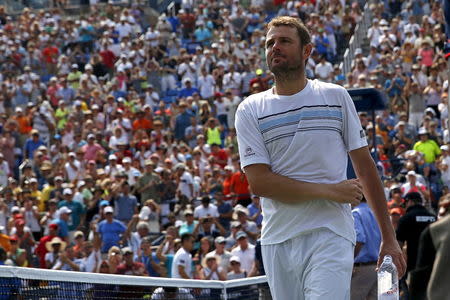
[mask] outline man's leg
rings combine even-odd
[[[290,250],[292,247],[292,240],[289,240],[280,244],[270,245],[262,245],[262,255],[265,269],[271,294],[273,299],[282,300],[286,299],[293,300],[304,300],[301,289],[301,283],[298,276],[296,276],[294,271],[299,268],[294,266],[294,264],[291,260],[289,248]],[[301,255],[300,251],[297,255]]]
[[[310,241],[307,243],[309,252],[308,260],[305,262],[306,266],[302,275],[303,291],[306,300],[336,300],[334,299],[346,300],[350,300],[350,286],[353,264],[354,246],[350,241],[339,236],[327,229],[324,229],[313,233],[310,237]]]

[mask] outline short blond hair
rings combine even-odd
[[[271,28],[281,26],[286,26],[297,29],[296,30],[302,47],[306,45],[311,43],[311,36],[307,28],[304,24],[300,19],[288,16],[278,16],[280,17],[276,17],[269,22],[266,27],[266,34]]]

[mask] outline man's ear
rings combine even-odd
[[[306,59],[310,57],[313,47],[314,46],[310,43],[306,45],[303,48],[303,53],[304,59]]]

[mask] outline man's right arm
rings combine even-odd
[[[362,194],[361,184],[356,180],[348,180],[335,184],[323,184],[300,181],[284,176],[275,173],[270,170],[270,166],[265,164],[252,164],[244,168],[252,192],[260,196],[268,198],[285,203],[299,203],[317,199],[326,199],[342,203],[350,203],[354,205],[359,204]]]
[[[191,279],[185,271],[185,266],[182,265],[178,265],[178,271],[181,277],[185,279]]]

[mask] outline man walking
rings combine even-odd
[[[273,299],[350,299],[350,281],[352,272],[355,235],[350,206],[359,204],[363,191],[374,212],[379,225],[382,239],[378,264],[387,253],[392,256],[401,277],[405,269],[405,262],[388,216],[383,188],[374,163],[368,150],[366,139],[353,103],[347,92],[339,86],[305,78],[305,64],[312,50],[311,38],[307,29],[299,20],[291,17],[277,17],[269,23],[266,38],[266,61],[275,78],[275,87],[264,92],[252,95],[239,105],[236,117],[236,125],[241,163],[253,192],[262,197],[262,208],[264,219],[261,238],[263,259]],[[352,160],[358,179],[346,180],[347,154]]]

